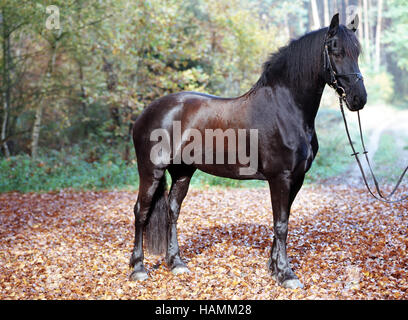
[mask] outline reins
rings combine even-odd
[[[372,178],[374,182],[375,188],[378,195],[376,195],[370,187],[368,183],[364,169],[359,158],[359,152],[356,151],[349,131],[348,124],[346,119],[343,105],[343,101],[348,105],[346,98],[346,93],[344,88],[340,86],[337,80],[337,77],[356,76],[356,80],[353,85],[357,83],[359,80],[363,80],[361,73],[337,74],[332,66],[329,55],[327,41],[325,41],[324,54],[325,69],[329,71],[330,77],[329,86],[335,90],[339,96],[339,104],[343,119],[348,140],[353,152],[350,156],[354,156],[359,168],[365,185],[371,195],[378,200],[387,203],[394,203],[403,201],[408,199],[408,195],[396,200],[389,200],[395,193],[399,187],[405,175],[408,171],[408,165],[401,175],[396,185],[388,195],[384,195],[379,186],[378,181],[373,171],[365,145],[362,130],[360,113],[357,111],[360,138],[362,145],[364,155]]]
[[[355,157],[357,163],[359,168],[365,185],[371,195],[376,199],[383,202],[388,203],[394,203],[403,201],[408,199],[408,195],[396,200],[390,200],[389,198],[393,196],[399,187],[405,175],[408,170],[408,167],[404,170],[399,179],[396,185],[392,191],[388,195],[384,195],[381,190],[377,179],[374,173],[370,162],[368,156],[368,152],[365,147],[364,140],[362,132],[361,120],[360,116],[359,111],[357,111],[360,136],[361,141],[364,155],[372,178],[374,182],[375,188],[378,194],[378,196],[373,192],[368,183],[363,167],[359,158],[359,152],[356,151],[353,143],[351,138],[347,122],[345,115],[343,104],[343,100],[347,103],[344,96],[339,98],[340,107],[343,118],[344,124],[349,143],[353,152],[351,155]]]

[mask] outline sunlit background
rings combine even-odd
[[[1,131],[0,176],[0,191],[20,190],[25,191],[50,190],[69,187],[86,188],[137,187],[138,179],[130,135],[131,124],[149,102],[168,93],[190,90],[231,97],[245,93],[258,80],[262,64],[269,54],[292,39],[311,31],[328,25],[333,14],[339,12],[342,24],[357,11],[359,17],[358,36],[363,48],[360,65],[368,92],[368,104],[361,114],[369,151],[379,175],[386,182],[393,180],[407,164],[408,145],[408,3],[404,0],[290,0],[194,0],[186,1],[164,0],[137,1],[113,0],[82,0],[26,1],[0,0],[1,44],[0,76],[1,88],[0,127]],[[326,88],[317,122],[320,150],[307,182],[317,182],[338,177],[352,177],[358,174],[352,161],[335,95],[330,88]],[[198,174],[192,185],[263,186],[257,182],[244,183]],[[350,122],[356,119],[350,114]]]

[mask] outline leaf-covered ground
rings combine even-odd
[[[151,278],[144,282],[130,282],[128,262],[133,242],[133,206],[137,192],[75,192],[67,190],[53,193],[10,193],[0,194],[0,299],[239,299],[408,299],[408,260],[407,251],[408,203],[388,205],[373,201],[364,190],[338,185],[334,186],[310,186],[302,189],[294,205],[289,226],[288,254],[295,271],[306,288],[292,291],[277,286],[266,268],[273,233],[269,194],[267,189],[191,189],[184,203],[179,221],[179,239],[182,255],[191,270],[191,274],[174,276],[166,268],[161,257],[146,255],[146,266]]]

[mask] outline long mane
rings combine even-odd
[[[278,51],[271,54],[269,58],[263,65],[262,73],[259,79],[250,92],[264,86],[273,84],[278,82],[282,82],[293,87],[299,86],[301,82],[306,83],[315,82],[323,67],[323,53],[324,43],[328,29],[327,27],[306,34],[297,39],[293,40],[287,45],[278,49]],[[344,48],[345,54],[357,59],[361,51],[360,45],[354,33],[348,29],[343,25],[339,25],[337,36],[341,46]]]

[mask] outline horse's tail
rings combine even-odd
[[[146,245],[146,248],[150,253],[158,255],[165,253],[167,248],[167,233],[169,222],[169,205],[168,200],[166,178],[164,174],[160,181],[152,200],[151,207],[147,223],[144,228],[144,241]]]

